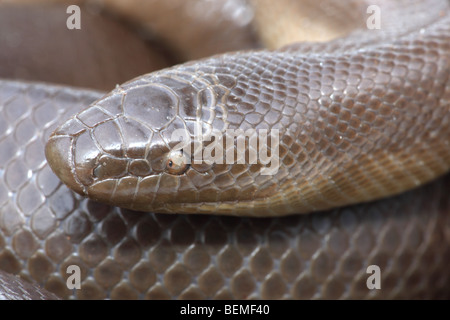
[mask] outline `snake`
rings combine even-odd
[[[447,173],[450,168],[450,18],[448,1],[378,3],[385,24],[379,29],[369,29],[368,24],[343,36],[319,43],[305,42],[267,44],[281,48],[231,52],[170,67],[135,78],[106,93],[57,85],[20,81],[0,81],[1,128],[2,170],[0,225],[0,269],[35,282],[62,298],[95,299],[257,299],[450,298],[449,275],[446,264],[450,259],[450,180]],[[177,149],[181,140],[172,138],[174,130],[198,139],[198,131],[218,134],[200,147],[201,155],[210,146],[226,151],[215,160],[220,160],[231,149],[232,163],[197,162],[187,151],[196,141]],[[240,152],[244,161],[250,159],[251,136],[243,140],[244,151],[239,151],[237,143],[224,144],[229,131],[266,131],[265,152],[271,155],[271,163],[236,163]],[[68,289],[66,268],[76,264],[81,270],[81,289]],[[368,288],[368,267],[375,265],[381,270],[381,289]],[[262,33],[281,32],[275,24],[267,23],[271,27]],[[263,24],[268,18],[258,12],[256,20]]]

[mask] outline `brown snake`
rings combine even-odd
[[[303,213],[369,201],[408,190],[448,172],[450,164],[450,22],[447,2],[429,1],[436,7],[408,24],[411,16],[398,17],[399,27],[375,34],[365,30],[325,44],[292,45],[281,50],[229,54],[178,66],[138,78],[119,87],[80,114],[69,117],[102,96],[98,93],[48,85],[1,81],[0,100],[2,116],[2,179],[0,223],[0,268],[33,279],[61,297],[107,298],[449,298],[447,263],[450,259],[450,204],[448,175],[426,186],[392,198],[312,214],[262,219],[237,217],[140,213],[92,202],[70,191],[54,176],[44,160],[44,144],[54,127],[69,119],[51,138],[45,153],[54,171],[74,190],[107,203],[135,209],[177,213],[208,213],[261,216]],[[278,129],[280,133],[280,167],[274,175],[261,175],[261,164],[185,164],[186,157],[173,169],[167,164],[175,162],[170,134],[174,129],[185,128],[191,133],[198,116],[205,128]],[[80,290],[68,290],[65,283],[67,265],[80,265],[83,279]],[[377,264],[383,273],[381,290],[368,290],[366,267]]]

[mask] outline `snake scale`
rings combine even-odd
[[[262,298],[269,299],[297,298],[449,298],[450,225],[449,170],[450,162],[450,21],[447,1],[431,1],[425,4],[434,8],[425,14],[413,8],[395,21],[403,27],[376,34],[360,30],[344,38],[321,44],[294,44],[275,51],[263,51],[228,54],[192,62],[139,77],[116,88],[109,94],[54,85],[1,80],[0,85],[1,128],[0,149],[1,180],[0,191],[0,269],[36,282],[62,298],[97,299],[109,298],[150,299]],[[173,172],[166,166],[175,160],[167,157],[174,142],[169,140],[171,130],[182,128],[190,129],[199,116],[204,127],[278,129],[280,133],[280,166],[276,174],[263,176],[259,165],[228,165],[182,164]],[[81,267],[81,290],[69,290],[65,283],[69,264]],[[368,265],[380,266],[382,281],[380,290],[369,290],[366,284]],[[55,176],[46,161],[44,151],[49,136],[46,152],[50,164],[59,177],[77,192],[72,191]],[[173,215],[137,212],[129,209],[188,214]],[[385,200],[379,198],[413,189]],[[77,193],[85,194],[102,202],[91,201]],[[409,23],[411,11],[416,13],[414,23]],[[166,107],[151,106],[154,101]],[[138,193],[141,184],[146,193]],[[435,180],[419,188],[414,187]]]

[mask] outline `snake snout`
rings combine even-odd
[[[45,156],[50,167],[60,180],[73,190],[82,195],[86,195],[84,186],[80,183],[75,174],[72,162],[73,156],[72,148],[73,146],[72,138],[67,136],[53,136],[48,141],[45,148]]]
[[[174,176],[182,175],[189,167],[189,161],[179,152],[170,152],[171,131],[185,129],[179,120],[175,121],[178,105],[177,96],[167,87],[158,83],[139,83],[133,82],[117,88],[65,122],[50,137],[46,146],[46,157],[53,172],[70,188],[80,194],[99,201],[134,209],[139,208],[134,204],[143,202],[146,207],[161,202],[159,197],[154,196],[166,191],[175,197],[174,189],[159,181],[161,174],[172,176],[172,180],[178,179]],[[138,191],[144,196],[131,200]],[[172,181],[171,186],[178,185]]]
[[[119,133],[118,126],[115,122],[114,116],[103,113],[95,103],[61,125],[50,137],[46,146],[46,157],[49,164],[54,173],[70,188],[83,195],[88,196],[93,185],[97,182],[99,177],[104,179],[116,177],[121,166],[118,160],[123,154],[123,148]]]

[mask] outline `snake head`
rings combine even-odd
[[[135,210],[162,212],[203,212],[214,211],[225,203],[235,203],[236,199],[251,200],[257,191],[253,182],[262,166],[258,164],[227,164],[223,161],[197,161],[196,154],[202,155],[213,144],[224,143],[224,133],[228,125],[226,100],[234,83],[225,77],[210,76],[201,78],[188,73],[177,71],[152,74],[138,78],[122,85],[64,123],[51,135],[46,146],[46,157],[51,168],[64,183],[76,192],[95,200]],[[198,144],[198,132],[202,132],[202,141],[206,133],[214,133],[214,139]],[[237,155],[233,144],[231,154]],[[225,211],[230,211],[233,206],[229,205]],[[225,152],[221,160],[226,158]]]
[[[109,202],[127,207],[139,190],[151,180],[154,187],[158,188],[157,178],[163,174],[182,175],[189,166],[188,161],[181,152],[171,152],[170,142],[163,138],[166,130],[185,129],[182,121],[177,120],[180,103],[176,92],[161,82],[132,81],[116,89],[64,123],[52,134],[46,146],[46,156],[50,166],[60,179],[74,191],[97,200]]]

